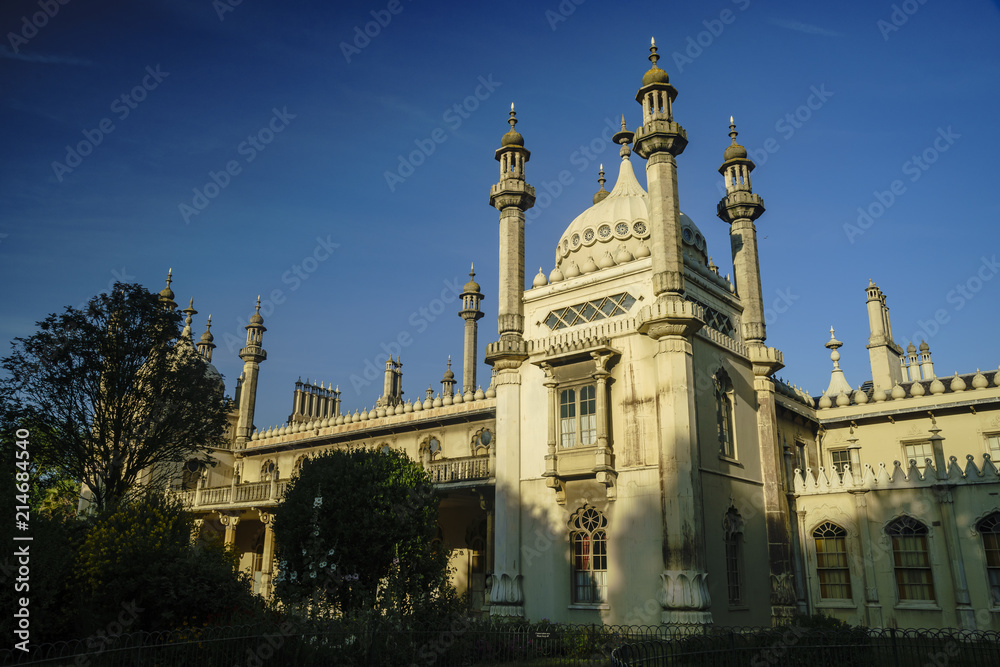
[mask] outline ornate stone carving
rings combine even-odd
[[[490,615],[504,617],[524,617],[523,601],[524,602],[522,583],[523,577],[519,574],[510,574],[502,572],[491,575],[488,582],[488,592],[490,603]]]
[[[794,578],[791,572],[786,572],[779,574],[772,573],[770,576],[771,590],[771,605],[794,605],[796,602],[796,596],[794,586]]]
[[[661,620],[663,624],[678,625],[708,624],[712,622],[711,612],[707,610],[712,606],[707,582],[707,573],[689,570],[666,570],[660,575],[661,587],[658,593],[658,601],[663,609]]]

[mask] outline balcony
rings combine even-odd
[[[276,505],[284,495],[289,480],[280,480],[276,482],[269,481],[200,489],[193,491],[173,492],[187,510],[245,505],[262,506]]]
[[[433,483],[451,485],[461,482],[485,481],[491,479],[490,468],[490,461],[488,456],[473,456],[429,462],[427,469]]]

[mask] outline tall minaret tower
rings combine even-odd
[[[868,346],[873,383],[876,390],[880,389],[891,390],[893,386],[903,380],[901,364],[902,348],[893,341],[890,317],[884,293],[870,280],[866,289],[868,314],[870,327],[870,336]]]
[[[676,159],[688,143],[684,129],[673,120],[672,104],[677,94],[666,73],[657,67],[657,49],[653,41],[650,48],[652,67],[644,74],[636,99],[643,107],[643,123],[634,133],[634,151],[646,160],[654,302],[639,310],[638,331],[655,341],[654,366],[656,392],[656,442],[661,510],[663,569],[660,576],[658,597],[662,624],[699,627],[712,623],[711,602],[708,586],[704,517],[695,400],[696,390],[693,361],[693,336],[704,324],[702,307],[683,298],[684,282]],[[622,137],[624,156],[628,137],[624,128],[615,138]]]
[[[634,151],[647,161],[646,170],[647,178],[654,294],[679,298],[684,291],[680,216],[676,164],[675,158],[682,153],[688,143],[685,130],[673,120],[672,105],[678,91],[670,84],[668,74],[656,65],[659,58],[654,39],[651,43],[649,60],[653,64],[643,77],[636,99],[643,107],[643,123],[634,133]]]
[[[486,360],[496,371],[496,468],[494,570],[489,596],[491,616],[520,617],[524,616],[524,597],[520,561],[520,367],[528,356],[523,334],[524,252],[525,213],[535,202],[535,189],[525,182],[525,165],[530,157],[522,136],[515,130],[516,114],[512,103],[509,120],[510,130],[502,137],[501,146],[495,153],[495,158],[500,164],[500,181],[491,187],[490,204],[500,211],[499,252],[498,323],[499,340],[487,347]]]
[[[724,176],[727,195],[718,203],[717,214],[724,222],[729,223],[736,288],[744,309],[742,317],[742,334],[745,342],[750,345],[761,345],[766,339],[764,312],[756,234],[754,222],[764,211],[763,199],[752,192],[750,173],[756,165],[747,157],[747,150],[736,142],[737,132],[731,116],[730,130],[731,144],[724,152],[724,161],[718,171]]]
[[[475,280],[474,265],[470,268],[470,281],[465,284],[461,297],[462,301],[462,309],[459,313],[460,317],[465,320],[464,334],[463,379],[462,392],[476,392],[477,358],[477,322],[485,315],[480,309],[480,303],[483,298],[479,285]]]
[[[207,319],[206,330],[201,336],[197,347],[199,351],[207,362],[212,362],[213,351],[216,346],[214,343],[214,337],[211,331],[211,315],[209,315]]]
[[[236,432],[236,448],[243,448],[250,437],[253,427],[256,394],[259,371],[259,363],[267,359],[266,351],[262,348],[262,337],[266,329],[263,325],[263,319],[260,314],[260,297],[258,296],[255,313],[251,316],[249,324],[245,327],[247,332],[246,345],[238,354],[244,363],[239,401],[239,415]]]

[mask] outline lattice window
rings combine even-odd
[[[820,585],[820,593],[822,598],[829,599],[852,599],[852,594],[846,544],[846,530],[831,522],[824,522],[813,531],[817,560],[817,573]]]
[[[571,519],[572,579],[572,603],[597,604],[606,602],[608,565],[607,556],[607,519],[602,513],[594,508],[585,506]]]
[[[625,314],[629,311],[635,302],[635,298],[626,292],[551,311],[543,322],[552,330],[555,330]]]
[[[695,299],[688,297],[687,300],[700,306],[703,308],[706,326],[722,333],[732,338],[735,338],[735,328],[730,317],[707,305]]]
[[[895,520],[886,527],[886,533],[891,538],[898,595],[900,601],[935,601],[935,594],[927,540],[928,530],[924,524],[912,518],[904,516]]]
[[[978,522],[977,529],[981,536],[983,541],[988,578],[991,594],[991,598],[993,606],[1000,606],[1000,513],[993,513]]]

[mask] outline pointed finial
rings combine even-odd
[[[256,311],[258,314],[261,306],[261,297],[262,296],[258,295],[256,303]]]
[[[509,118],[508,122],[511,128],[511,131],[515,131],[515,126],[517,122],[516,115],[514,108],[514,104],[512,101],[511,105],[511,109],[509,113]]]
[[[651,43],[649,60],[651,61],[653,68],[658,68],[657,62],[660,57],[657,52],[657,48],[655,44],[655,38],[651,38]]]
[[[621,119],[621,130],[623,131],[627,130],[627,127],[624,114],[622,114]]]
[[[168,289],[172,281],[172,268],[168,268],[168,274],[166,282]]]
[[[450,353],[448,356],[448,364],[447,364],[449,371],[451,368],[452,359]]]
[[[206,328],[209,330],[211,329],[211,320],[212,316],[213,315],[209,314],[207,320]]]
[[[474,279],[475,274],[474,271],[474,263],[470,263],[470,271],[469,276],[470,274],[470,279]]]
[[[729,135],[731,138],[734,145],[736,144],[736,139],[738,132],[736,131],[733,117],[731,115],[730,120],[730,124],[729,126],[730,130]]]
[[[836,337],[834,335],[835,331],[833,326],[831,326],[830,331],[831,336],[831,340],[832,340]]]

